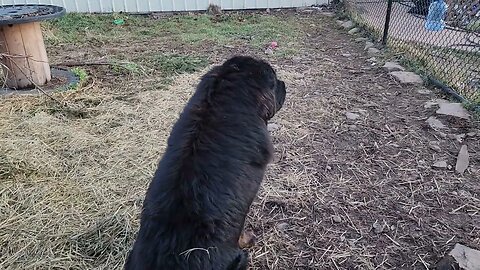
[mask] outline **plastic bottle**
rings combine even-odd
[[[425,28],[430,31],[441,31],[445,29],[445,25],[444,18],[448,7],[444,0],[437,0],[435,1],[434,1],[430,4],[428,13],[426,17]]]

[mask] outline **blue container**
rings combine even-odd
[[[427,15],[425,24],[425,28],[430,31],[441,31],[445,29],[445,25],[444,18],[448,7],[444,0],[439,0],[432,2],[429,7],[429,10]]]

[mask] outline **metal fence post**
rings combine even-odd
[[[393,0],[388,0],[387,10],[385,22],[383,36],[382,40],[382,44],[385,45],[387,44],[388,33],[390,24],[391,12],[392,8]]]

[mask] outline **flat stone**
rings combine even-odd
[[[404,71],[405,69],[405,68],[396,62],[387,62],[381,67],[385,70],[389,72],[396,71]]]
[[[365,61],[372,63],[376,62],[378,60],[374,57],[372,57],[368,59]]]
[[[356,38],[355,41],[358,42],[368,41],[370,39],[363,37],[358,37],[360,38]]]
[[[392,76],[399,82],[402,84],[407,85],[422,85],[423,83],[423,79],[417,74],[412,72],[402,71],[395,71],[388,73]]]
[[[448,165],[446,161],[442,160],[443,161],[438,161],[433,164],[432,166],[435,168],[444,169],[448,167]]]
[[[449,256],[453,257],[457,266],[462,270],[480,270],[480,251],[457,243],[454,248],[449,254]],[[446,268],[442,269],[437,268],[438,270],[455,269],[459,268]]]
[[[440,120],[433,116],[430,116],[426,121],[432,129],[436,130],[443,129],[447,129],[447,128]]]
[[[355,27],[355,28],[350,29],[348,32],[348,34],[353,35],[361,31],[360,30],[360,29]]]
[[[462,145],[462,146],[457,157],[457,160],[455,169],[457,173],[463,174],[467,168],[469,164],[469,155],[468,150],[466,145]]]
[[[369,50],[367,49],[371,48],[375,46],[375,44],[369,41],[366,41],[365,44],[364,50]]]
[[[427,89],[419,89],[418,88],[417,93],[424,95],[427,95],[432,94],[432,91]]]
[[[350,57],[353,55],[349,53],[345,53],[343,54],[342,55],[342,56],[346,57]]]
[[[360,115],[355,113],[349,112],[348,112],[344,115],[348,118],[346,119],[353,120],[357,120],[360,116]]]
[[[345,22],[344,22],[340,25],[345,29],[350,29],[354,27],[355,26],[353,22],[351,21],[347,21]]]
[[[371,49],[370,47],[367,51],[367,53],[369,56],[373,56],[372,57],[377,55],[380,54],[381,51],[379,49],[372,47]]]
[[[428,108],[427,109],[440,104],[442,103],[446,103],[450,102],[444,99],[434,99],[434,100],[426,102],[424,106],[424,108]]]
[[[469,118],[470,120],[470,115],[467,110],[463,107],[461,103],[441,103],[443,104],[439,104],[439,109],[435,112],[438,114],[447,115],[464,119],[468,120]]]
[[[470,132],[466,134],[468,137],[474,137],[478,134],[475,132]]]

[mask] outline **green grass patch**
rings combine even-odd
[[[118,14],[88,14],[70,13],[60,18],[42,23],[45,33],[45,41],[50,44],[67,43],[90,43],[95,42],[108,43],[122,41],[126,39],[133,39],[144,36],[146,34],[153,35],[157,33],[149,29],[155,29],[154,21],[145,16]],[[123,25],[114,23],[119,19],[124,21]]]
[[[97,15],[72,13],[55,20],[49,21],[44,23],[45,34],[47,43],[51,44],[68,43],[111,43],[128,40],[132,42],[150,40],[157,43],[160,39],[166,42],[177,42],[179,46],[186,44],[196,46],[202,46],[205,42],[221,44],[227,44],[239,41],[246,42],[256,48],[264,47],[268,42],[277,41],[280,45],[280,50],[289,53],[293,51],[293,45],[299,37],[303,26],[293,17],[278,17],[270,15],[250,14],[225,14],[220,17],[216,17],[205,14],[172,16],[161,19],[153,19],[146,16],[117,14]],[[118,25],[114,24],[117,19],[123,20],[124,24]]]
[[[80,88],[85,85],[88,79],[88,75],[87,71],[83,69],[78,67],[74,67],[71,71],[72,71],[74,75],[78,78],[78,82],[70,86],[70,89],[76,89]]]
[[[204,41],[210,41],[225,44],[232,42],[234,40],[245,40],[255,47],[262,47],[267,43],[274,40],[280,43],[287,43],[292,41],[298,36],[298,32],[296,28],[298,24],[292,17],[282,18],[267,15],[251,14],[246,15],[226,15],[218,19],[207,15],[188,16],[172,18],[167,21],[167,28],[174,29],[178,33],[181,40],[187,43],[200,43]]]

